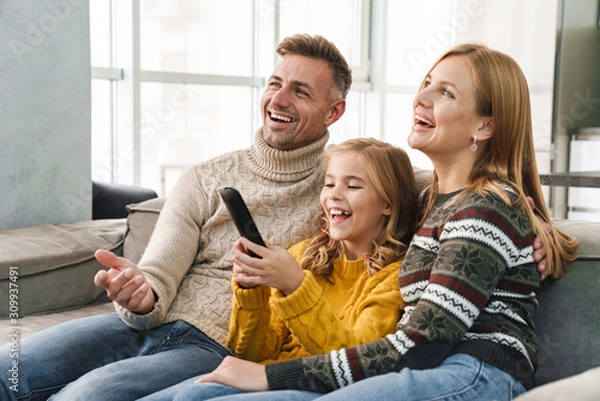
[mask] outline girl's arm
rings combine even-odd
[[[330,303],[324,296],[322,286],[309,271],[300,287],[291,296],[285,297],[278,291],[273,292],[273,308],[310,354],[321,354],[344,347],[348,347],[372,341],[394,332],[399,318],[402,301],[398,285],[399,261],[387,266],[371,277],[365,274],[355,280],[353,288],[339,288],[339,292],[349,298],[343,310],[335,311]],[[330,287],[343,286],[340,279]]]
[[[243,290],[237,283],[232,282],[233,293],[232,302],[232,313],[230,318],[229,335],[227,341],[227,347],[238,357],[252,361],[259,361],[272,358],[279,353],[282,343],[282,338],[290,334],[284,325],[271,326],[271,312],[269,303],[271,288],[263,286]]]
[[[303,349],[297,338],[293,336],[283,320],[273,310],[271,293],[276,290],[264,285],[260,285],[250,288],[243,288],[237,282],[235,275],[232,278],[233,297],[232,302],[232,309],[227,346],[237,356],[247,360],[259,362],[285,360],[311,355]],[[297,249],[305,249],[306,240],[290,248],[291,256],[296,256]],[[240,266],[234,263],[234,274],[240,274],[244,274]],[[241,247],[240,240],[234,246]],[[286,264],[279,268],[286,268]]]

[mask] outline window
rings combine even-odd
[[[251,144],[255,130],[261,125],[259,103],[263,88],[276,60],[274,49],[281,38],[299,32],[324,35],[336,44],[351,64],[354,82],[348,97],[346,115],[330,127],[331,143],[337,143],[352,137],[377,137],[406,149],[414,165],[430,169],[429,159],[405,145],[412,119],[412,101],[425,72],[444,50],[458,42],[475,40],[508,53],[521,65],[530,83],[531,89],[537,158],[540,172],[549,172],[552,161],[552,117],[555,40],[559,0],[484,2],[473,0],[424,0],[417,2],[393,0],[205,0],[194,2],[182,0],[90,0],[92,52],[92,162],[94,179],[150,187],[165,197],[181,172],[190,165]]]
[[[256,129],[261,125],[259,102],[265,80],[271,74],[275,60],[274,49],[280,38],[298,31],[321,34],[335,41],[352,65],[355,76],[355,88],[367,87],[368,65],[365,19],[368,15],[368,2],[364,0],[336,0],[324,3],[320,0],[291,1],[287,0],[205,0],[198,2],[179,0],[158,0],[130,1],[90,0],[92,52],[92,93],[93,179],[140,185],[154,189],[162,196],[166,196],[181,172],[188,166],[232,150],[250,146]],[[362,135],[364,98],[358,90],[349,96],[346,116],[331,129],[332,141],[338,142],[350,137]],[[329,18],[335,12],[336,19]]]
[[[254,47],[253,36],[253,2],[246,0],[204,0],[200,1],[178,0],[140,0],[140,66],[142,70],[240,76],[252,76]]]

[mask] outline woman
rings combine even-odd
[[[534,154],[529,95],[525,75],[512,58],[479,44],[462,44],[448,51],[434,65],[425,78],[414,101],[414,123],[408,141],[409,145],[424,152],[434,164],[434,181],[421,199],[426,203],[425,214],[406,255],[400,272],[400,287],[405,302],[404,313],[395,333],[375,342],[322,355],[262,366],[230,358],[226,359],[215,372],[203,377],[201,381],[216,381],[248,391],[295,389],[296,399],[314,399],[325,393],[324,400],[359,399],[445,400],[510,399],[532,387],[537,362],[535,336],[532,316],[537,304],[535,293],[540,281],[532,257],[533,234],[538,234],[546,247],[553,241],[553,263],[549,267],[552,277],[560,277],[567,261],[574,259],[578,243],[553,227],[549,236],[527,206],[526,196],[532,197],[542,221],[551,222],[541,191]],[[261,399],[276,399],[278,392],[239,395],[244,399],[259,395]]]

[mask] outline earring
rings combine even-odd
[[[473,140],[473,144],[470,146],[470,150],[473,152],[476,152],[478,148],[478,146],[476,142],[477,142],[477,136],[474,136]]]

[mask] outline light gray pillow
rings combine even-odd
[[[127,209],[129,213],[127,219],[127,231],[123,246],[123,256],[133,262],[137,264],[141,258],[149,242],[159,216],[161,210],[164,205],[166,198],[155,198],[140,203],[128,205]]]

